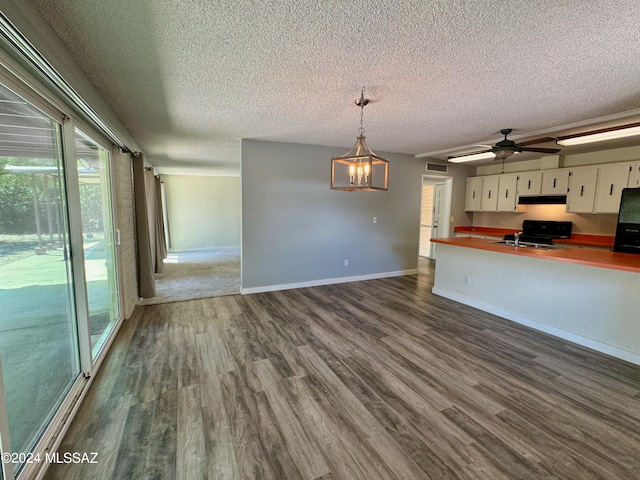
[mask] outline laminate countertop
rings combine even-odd
[[[527,247],[519,247],[498,243],[494,240],[471,237],[455,237],[453,238],[432,238],[431,241],[437,244],[442,244],[460,247],[470,248],[501,253],[513,255],[517,255],[555,261],[586,265],[596,267],[640,273],[640,255],[599,250],[575,248],[568,247],[564,248],[542,249]]]
[[[573,234],[568,239],[553,239],[554,244],[572,245],[581,246],[603,248],[613,248],[615,237],[607,235]],[[453,229],[455,234],[484,235],[488,236],[503,237],[504,235],[516,233],[521,230],[491,227],[475,226],[457,226]]]

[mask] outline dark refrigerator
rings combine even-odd
[[[640,254],[640,188],[626,188],[622,190],[621,200],[613,252],[619,252]]]

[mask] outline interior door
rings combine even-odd
[[[422,190],[421,218],[420,229],[419,256],[431,258],[431,244],[430,240],[433,233],[434,211],[434,184],[430,183],[423,183]]]
[[[419,255],[423,257],[435,259],[435,244],[431,242],[431,238],[437,238],[447,235],[443,227],[445,220],[445,206],[446,192],[445,183],[430,183],[424,182],[422,190],[421,220],[420,229],[420,236]]]
[[[445,202],[446,192],[445,183],[439,183],[435,185],[434,196],[434,218],[432,232],[432,238],[440,238],[445,236],[444,226],[445,222]],[[436,255],[436,244],[430,241],[431,249],[430,258],[435,259]]]

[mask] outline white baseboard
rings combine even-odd
[[[272,285],[257,287],[241,288],[241,294],[250,294],[292,289],[344,283],[361,281],[400,276],[418,274],[418,269],[412,269],[408,270],[381,273],[357,276],[332,278],[328,279],[322,279],[305,282],[276,285]]]
[[[452,292],[434,287],[432,293],[501,317],[543,332],[608,355],[624,360],[640,366],[640,355],[616,347],[590,338],[586,337],[534,320],[524,317],[505,309],[488,304],[473,298],[468,297]]]

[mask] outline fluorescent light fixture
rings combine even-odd
[[[473,161],[480,160],[491,159],[495,158],[495,154],[492,152],[485,152],[469,155],[449,158],[447,162],[456,163],[460,163]]]
[[[636,135],[640,135],[640,126],[634,126],[636,127],[625,128],[617,130],[608,131],[570,138],[562,139],[557,140],[557,144],[563,146],[571,146],[603,141],[617,139]]]

